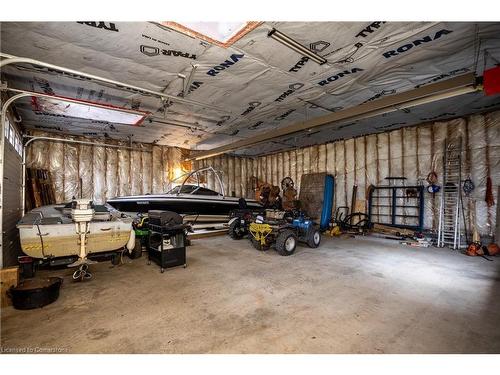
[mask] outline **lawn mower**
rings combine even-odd
[[[132,226],[135,232],[136,239],[134,248],[129,254],[130,258],[136,259],[142,256],[142,252],[143,246],[145,247],[147,243],[149,232],[149,224],[148,226],[149,218],[143,214],[139,214],[133,221]]]
[[[232,239],[237,240],[241,239],[248,235],[248,228],[250,224],[254,219],[254,214],[251,210],[247,209],[239,209],[233,210],[230,214],[230,218],[228,232],[229,235]]]
[[[246,207],[246,202],[242,197],[240,200],[239,208],[231,211],[230,214],[230,219],[228,223],[229,226],[228,231],[229,236],[234,240],[238,240],[243,238],[249,234],[248,229],[250,223],[254,221],[257,215],[264,215],[265,211],[263,208],[261,210],[251,209]]]

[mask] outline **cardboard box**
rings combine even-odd
[[[6,268],[0,270],[1,300],[1,307],[12,306],[12,301],[7,295],[7,291],[10,287],[19,285],[19,266],[14,267],[10,267]]]

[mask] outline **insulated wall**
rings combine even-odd
[[[82,189],[82,196],[90,198],[97,203],[103,203],[109,198],[121,195],[156,193],[161,193],[166,191],[171,180],[188,170],[189,166],[182,162],[186,155],[186,150],[170,147],[136,143],[128,144],[122,144],[124,148],[119,148],[78,144],[41,140],[37,140],[30,144],[27,151],[27,167],[50,170],[57,203],[70,201],[74,197],[79,197]],[[121,144],[115,141],[102,140],[97,143]],[[90,139],[72,137],[76,140],[93,141]],[[45,133],[33,133],[39,136],[51,136]],[[127,149],[128,145],[134,148],[134,150]]]
[[[266,168],[269,168],[269,176],[268,169],[263,169],[262,165],[258,165],[258,160],[254,158],[247,158],[228,155],[220,155],[215,157],[194,162],[193,169],[197,169],[211,166],[220,172],[220,176],[224,186],[226,196],[234,196],[239,197],[254,198],[255,194],[256,178],[262,181],[268,181],[272,180],[271,167],[272,169],[272,161],[271,157],[268,164],[266,161]],[[207,188],[219,191],[219,186],[213,174],[208,174]]]
[[[470,177],[475,184],[475,188],[469,196],[464,196],[466,222],[469,229],[475,219],[477,228],[482,235],[493,235],[496,221],[496,189],[500,180],[500,111],[446,121],[427,123],[416,126],[403,128],[384,133],[380,133],[253,158],[247,158],[223,155],[197,162],[195,166],[213,166],[222,171],[224,175],[226,186],[231,186],[230,195],[254,196],[254,178],[264,182],[278,184],[284,177],[289,176],[295,181],[296,187],[300,189],[301,174],[326,171],[335,176],[335,192],[334,207],[351,206],[353,185],[358,184],[356,210],[367,210],[366,192],[370,185],[387,185],[386,176],[403,176],[407,178],[407,185],[423,184],[427,186],[426,178],[432,170],[438,174],[438,184],[442,185],[443,170],[442,159],[446,140],[450,143],[462,143],[462,179]],[[425,192],[424,228],[437,229],[440,198],[440,193],[434,194]],[[492,182],[492,193],[495,200],[494,204],[489,206],[485,200],[488,176]]]

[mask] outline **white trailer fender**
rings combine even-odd
[[[129,239],[126,245],[126,247],[130,254],[133,249],[134,249],[136,236],[135,237],[135,232],[132,228]]]

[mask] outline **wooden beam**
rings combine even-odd
[[[247,138],[227,145],[194,154],[190,159],[199,160],[253,145],[275,138],[298,132],[320,126],[346,120],[353,120],[361,118],[366,118],[398,110],[476,91],[482,88],[476,85],[476,78],[473,72],[463,75],[457,76],[447,80],[434,83],[411,90],[397,94],[383,97],[379,99],[322,116],[317,117],[307,121],[303,121],[278,129],[263,133],[254,137]]]

